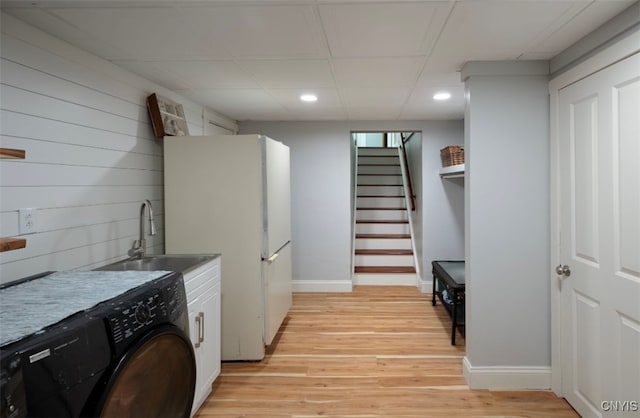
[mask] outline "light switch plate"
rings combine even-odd
[[[37,232],[37,210],[33,208],[26,208],[22,209],[19,209],[19,235],[31,234]]]

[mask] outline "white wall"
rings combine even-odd
[[[457,225],[462,224],[462,209],[459,210],[460,219],[451,214],[450,202],[446,200],[446,187],[437,174],[440,167],[439,150],[446,145],[461,143],[463,138],[463,121],[338,121],[334,122],[240,122],[240,134],[260,133],[281,141],[291,148],[292,195],[293,279],[297,290],[347,290],[351,288],[351,153],[350,132],[355,131],[422,131],[422,153],[429,156],[429,161],[421,163],[423,200],[430,202],[423,213],[423,242],[423,264],[428,265],[434,258],[462,258],[464,250],[464,238]],[[433,235],[441,229],[450,231],[442,236]],[[430,281],[429,267],[424,278]],[[459,192],[458,200],[462,202],[462,188]],[[458,230],[460,234],[450,232]]]
[[[550,382],[549,226],[549,102],[547,90],[547,62],[494,63],[468,63],[463,70],[467,91],[465,142],[466,173],[465,178],[466,275],[467,297],[466,369],[469,385],[475,388],[500,387],[549,388]]]
[[[45,271],[95,267],[124,256],[138,234],[138,217],[141,200],[152,200],[159,233],[146,242],[151,252],[164,252],[163,203],[163,142],[153,138],[145,102],[146,95],[157,92],[184,104],[191,134],[202,134],[202,107],[159,86],[50,36],[4,13],[2,17],[0,131],[1,147],[26,149],[26,160],[0,160],[0,237],[18,236],[18,208],[36,208],[38,233],[27,235],[27,248],[0,253],[0,283]]]
[[[449,145],[464,145],[464,122],[453,124],[441,123],[428,125],[423,131],[423,150],[422,155],[423,173],[422,177],[424,194],[422,200],[423,211],[424,239],[423,261],[424,265],[423,276],[424,281],[431,281],[431,262],[435,260],[464,260],[464,179],[440,179],[439,170],[442,166],[440,155],[440,150]]]

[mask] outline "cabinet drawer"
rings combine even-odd
[[[204,284],[209,280],[217,280],[220,276],[220,264],[217,259],[212,261],[192,271],[183,277],[184,280],[185,290],[187,294],[187,298],[189,301],[189,294]]]

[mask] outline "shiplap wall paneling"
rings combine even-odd
[[[160,87],[3,15],[0,78],[0,140],[3,147],[26,149],[26,160],[5,160],[0,162],[0,236],[18,236],[18,209],[36,208],[36,232],[27,236],[27,248],[0,254],[0,282],[6,282],[44,271],[92,268],[123,257],[138,236],[140,203],[146,198],[152,201],[158,232],[155,237],[147,237],[148,252],[162,253],[164,249],[163,178],[162,142],[153,138],[145,101],[147,95],[154,90],[181,99]],[[190,130],[202,132],[202,108],[189,102],[185,107]]]

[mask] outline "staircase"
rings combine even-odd
[[[416,271],[402,176],[399,156],[397,148],[382,148],[358,147],[356,219],[355,230],[354,269],[354,284],[379,285],[416,285]]]

